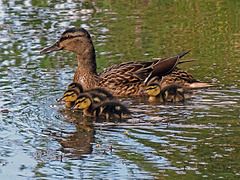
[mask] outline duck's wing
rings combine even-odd
[[[140,89],[144,89],[142,84],[144,80],[149,74],[152,70],[152,67],[154,62],[127,62],[129,63],[124,63],[117,65],[112,66],[104,70],[99,76],[100,80],[99,85],[101,87],[105,87],[112,93],[116,96],[129,95],[138,95],[140,90]]]
[[[161,59],[155,63],[154,64],[152,68],[152,71],[144,81],[145,84],[147,85],[150,81],[153,78],[157,76],[160,77],[170,74],[176,67],[179,63],[190,62],[194,61],[193,60],[185,61],[180,61],[180,58],[189,53],[191,51],[189,50],[190,51],[185,51],[180,53],[175,56],[168,58]]]
[[[143,71],[148,73],[150,72],[151,73],[152,71],[152,76],[156,76],[157,75],[162,74],[162,75],[170,73],[179,63],[189,62],[196,61],[194,60],[179,61],[181,60],[179,59],[191,51],[189,50],[190,51],[185,51],[180,53],[175,56],[168,58],[158,59],[154,61],[148,62],[139,61],[131,62],[127,62],[119,64],[114,65],[104,69],[104,70],[98,75],[102,77],[106,76],[114,71],[125,72],[123,71],[130,72],[139,72]]]
[[[99,86],[102,87],[106,86],[106,88],[112,92],[115,96],[122,96],[123,94],[132,96],[133,95],[139,95],[142,90],[143,90],[145,85],[144,82],[145,81],[151,82],[152,80],[160,82],[162,76],[172,71],[175,67],[178,62],[178,58],[173,58],[175,59],[167,59],[163,61],[147,62],[136,62],[120,64],[120,65],[112,67],[103,73],[100,74],[100,79]]]
[[[155,63],[156,62],[158,61],[148,62],[136,61],[134,62],[126,62],[119,64],[114,65],[107,68],[104,68],[102,72],[98,75],[101,77],[108,76],[106,75],[110,74],[115,71],[120,72],[132,72],[149,67]]]
[[[101,87],[105,87],[109,90],[116,96],[127,95],[139,95],[144,88],[145,84],[152,81],[152,80],[156,81],[160,81],[162,77],[172,72],[175,68],[179,62],[179,58],[188,53],[187,51],[185,52],[170,58],[167,58],[150,62],[140,62],[142,61],[124,63],[112,66],[104,70],[99,76],[100,80],[99,85]]]

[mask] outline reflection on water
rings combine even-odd
[[[239,82],[239,29],[238,24],[239,10],[239,1],[213,1],[179,1],[157,2],[143,1],[139,2],[111,1],[46,1],[14,0],[0,2],[0,100],[0,179],[36,179],[40,178],[55,179],[83,179],[87,178],[110,179],[164,179],[183,178],[236,179],[240,176],[239,165],[239,105],[240,99]],[[40,48],[53,43],[68,26],[81,26],[87,28],[93,37],[93,41],[96,46],[99,72],[105,67],[125,61],[142,60],[148,60],[152,58],[170,56],[191,48],[191,53],[186,58],[199,59],[195,62],[179,65],[201,80],[216,82],[219,86],[209,89],[196,90],[190,99],[183,103],[161,105],[150,103],[144,98],[120,99],[126,102],[133,113],[132,117],[122,122],[95,120],[83,117],[81,112],[73,112],[65,110],[64,105],[55,101],[61,96],[72,79],[77,64],[75,55],[68,52],[63,52],[46,55],[39,55]]]

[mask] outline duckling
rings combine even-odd
[[[95,89],[91,89],[87,91],[85,91],[85,92],[90,93],[93,99],[94,103],[98,103],[107,99],[115,99],[115,97],[109,92],[104,89],[100,88],[93,88]],[[78,91],[79,93],[79,94],[84,92],[83,90],[82,84],[74,82],[76,83],[71,83],[68,87],[68,89],[74,89]]]
[[[85,91],[86,92],[98,94],[106,98],[113,99],[115,98],[111,93],[106,90],[102,88],[95,88],[93,89],[92,89]],[[84,91],[83,92],[83,88],[81,84],[79,83],[74,82],[70,84],[69,83],[68,89],[74,89],[78,91],[79,93],[83,93]]]
[[[77,98],[79,94],[79,92],[77,90],[73,89],[68,89],[68,90],[64,92],[64,94],[62,98],[58,100],[58,102],[63,101],[65,101],[65,106],[68,108],[70,108],[74,105]]]
[[[78,67],[73,78],[73,82],[77,82],[82,84],[84,90],[92,89],[98,87],[105,88],[111,93],[115,96],[134,96],[141,95],[141,93],[144,89],[145,85],[152,82],[156,82],[161,84],[168,85],[173,83],[177,83],[186,86],[197,88],[197,85],[203,87],[208,87],[213,85],[208,83],[204,83],[196,79],[191,75],[185,71],[177,69],[177,65],[186,61],[180,61],[180,59],[191,51],[185,51],[178,54],[174,56],[167,58],[159,59],[152,61],[145,61],[126,62],[119,64],[114,65],[110,67],[106,68],[99,74],[97,73],[96,68],[96,58],[95,49],[90,35],[87,30],[83,28],[73,27],[74,28],[69,28],[64,32],[56,43],[50,46],[43,49],[40,53],[44,54],[54,52],[52,51],[68,50],[73,52],[77,54],[78,62]],[[193,85],[197,83],[194,87]]]
[[[174,84],[170,85],[167,86],[162,89],[161,90],[161,86],[157,83],[151,83],[146,87],[146,91],[149,96],[149,101],[154,101],[159,100],[159,101],[164,103],[167,102],[184,102],[185,100],[185,94],[187,91],[186,89],[179,85]]]
[[[127,107],[126,107],[118,101],[114,100],[115,99],[110,99],[97,104],[95,103],[91,96],[92,95],[87,93],[84,93],[80,94],[75,103],[75,105],[74,109],[83,109],[83,112],[85,116],[92,117],[99,117],[103,115],[105,115],[106,119],[108,119],[113,116],[117,116],[116,115],[121,119],[123,116],[124,115],[129,115],[130,113],[130,112]]]

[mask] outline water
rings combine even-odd
[[[188,179],[192,178],[227,179],[238,179],[240,174],[239,165],[239,104],[240,100],[239,79],[239,59],[240,55],[239,42],[239,1],[169,1],[165,2],[145,1],[136,2],[86,1],[36,1],[24,0],[16,1],[0,1],[0,62],[0,111],[0,179],[145,179],[170,179],[177,178]],[[182,69],[186,70],[201,80],[218,83],[216,87],[208,89],[197,90],[189,101],[184,104],[170,104],[166,105],[152,104],[143,99],[122,99],[129,102],[129,108],[134,112],[133,117],[123,122],[94,122],[78,113],[67,112],[62,104],[57,102],[72,79],[77,65],[76,56],[68,51],[54,53],[47,55],[40,55],[39,51],[54,42],[66,28],[71,26],[81,26],[87,29],[92,36],[97,53],[98,73],[104,68],[114,64],[126,61],[143,60],[149,60],[153,58],[171,56],[185,50],[191,49],[191,53],[185,58],[190,59],[199,59],[196,62],[180,65]]]

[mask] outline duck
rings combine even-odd
[[[131,113],[129,109],[121,103],[120,102],[113,99],[109,99],[105,100],[100,103],[96,104],[93,100],[90,94],[88,93],[83,93],[78,96],[78,97],[73,108],[75,110],[83,110],[84,115],[88,117],[97,117],[106,116],[104,117],[108,120],[112,117],[117,117],[121,119],[124,117],[129,117],[129,116]]]
[[[73,83],[81,83],[84,91],[99,87],[105,89],[115,96],[125,97],[126,96],[135,96],[142,95],[142,92],[147,84],[154,82],[162,84],[165,86],[174,82],[179,82],[181,85],[195,88],[212,86],[211,84],[202,82],[194,78],[191,74],[176,67],[179,63],[190,62],[192,60],[180,61],[181,58],[191,51],[185,51],[171,57],[159,59],[151,61],[141,61],[125,62],[120,64],[116,64],[104,69],[99,75],[96,70],[96,58],[95,49],[90,35],[88,31],[81,27],[73,27],[65,30],[57,41],[57,42],[52,45],[41,50],[40,53],[45,54],[56,51],[67,50],[76,53],[78,61],[78,66],[73,78]],[[194,84],[198,84],[195,87]]]
[[[150,83],[146,88],[146,92],[149,96],[149,100],[150,102],[159,101],[163,103],[170,102],[175,102],[173,103],[180,102],[184,102],[185,100],[185,94],[190,92],[182,86],[177,84],[173,84],[166,86],[163,88],[161,88],[160,84],[156,83]]]

